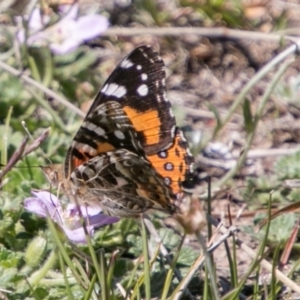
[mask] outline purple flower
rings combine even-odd
[[[88,15],[77,18],[78,12],[78,3],[71,6],[67,5],[62,5],[61,10],[63,11],[67,11],[64,17],[59,21],[53,25],[45,28],[49,21],[49,16],[41,16],[40,9],[36,8],[28,21],[28,26],[29,36],[27,40],[27,45],[32,46],[38,46],[48,44],[52,52],[59,55],[65,54],[74,50],[82,43],[98,36],[108,28],[109,24],[107,18],[99,15]],[[21,29],[17,34],[17,37],[20,43],[25,43],[25,30]]]
[[[48,216],[60,226],[71,241],[77,243],[86,243],[86,239],[84,230],[81,221],[79,212],[75,204],[68,204],[65,210],[63,209],[59,200],[56,196],[46,191],[32,191],[33,197],[25,199],[25,209],[38,215],[45,218]],[[94,232],[94,228],[105,226],[119,221],[118,217],[113,217],[102,214],[100,208],[80,206],[83,218],[85,222],[87,231],[92,236]]]

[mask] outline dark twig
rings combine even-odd
[[[27,147],[25,152],[24,155],[25,156],[37,149],[44,140],[48,137],[49,133],[49,129],[46,130],[35,140]]]
[[[12,156],[3,170],[0,174],[0,183],[2,179],[12,168],[22,157],[24,151],[29,138],[25,137],[21,144],[21,146],[15,152]]]
[[[4,168],[0,174],[0,183],[2,179],[14,166],[15,166],[17,162],[30,153],[37,149],[44,140],[48,137],[49,133],[49,129],[47,129],[35,140],[26,148],[26,146],[28,142],[28,137],[25,137],[22,142],[19,148],[14,153],[11,157],[7,164]]]

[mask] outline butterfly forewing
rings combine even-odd
[[[87,115],[82,125],[75,136],[71,146],[68,151],[65,163],[65,173],[68,178],[70,173],[77,167],[83,163],[103,153],[122,148],[131,151],[140,155],[144,155],[144,152],[138,139],[137,134],[132,125],[128,117],[121,107],[119,103],[115,101],[109,101],[100,105],[99,105]]]
[[[122,60],[103,86],[91,107],[87,116],[100,104],[113,100],[119,102],[131,121],[135,129],[139,136],[139,139],[143,148],[147,154],[154,153],[171,145],[174,137],[175,127],[175,119],[171,109],[171,105],[166,96],[165,77],[165,67],[163,62],[159,55],[149,46],[141,46],[132,51],[126,58]]]

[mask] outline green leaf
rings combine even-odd
[[[23,258],[23,253],[18,252],[14,251],[11,251],[3,247],[1,247],[0,250],[0,268],[7,269],[11,268],[12,269],[16,268],[20,263],[20,262]],[[1,271],[0,273],[1,275]]]
[[[277,174],[279,178],[283,180],[288,179],[299,179],[300,177],[300,163],[299,165],[300,157],[300,151],[297,152],[291,155],[285,156],[279,159],[276,164],[275,167],[276,174]]]
[[[47,245],[47,241],[42,237],[40,237],[38,236],[31,241],[27,248],[25,252],[25,260],[27,264],[28,265],[32,267],[38,266],[40,263],[43,257],[43,255],[45,252]]]
[[[16,268],[4,268],[0,266],[0,279],[1,287],[5,287],[4,288],[15,278],[18,273],[18,269]]]
[[[272,243],[278,243],[285,242],[289,238],[293,228],[297,219],[295,213],[287,213],[280,216],[279,216],[273,220],[271,222],[269,230],[268,241]],[[265,228],[264,228],[257,234],[257,238],[260,239],[265,233]]]

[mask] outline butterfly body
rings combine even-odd
[[[173,213],[179,211],[176,202],[182,192],[182,183],[192,171],[193,158],[189,152],[187,143],[180,130],[176,126],[170,103],[166,97],[164,63],[155,51],[149,46],[142,46],[137,48],[122,61],[113,72],[100,91],[86,116],[67,153],[62,174],[54,176],[56,183],[59,182],[65,192],[78,200],[92,206],[99,205],[109,214],[121,217],[137,217],[141,214],[153,209]]]

